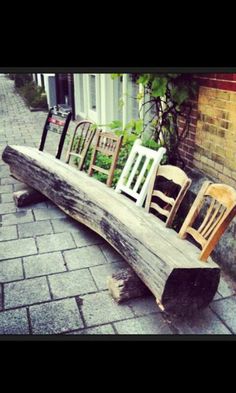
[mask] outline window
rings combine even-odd
[[[79,77],[79,108],[80,112],[84,113],[85,109],[84,108],[84,87],[83,74],[80,74]]]
[[[97,107],[96,109],[96,77],[95,75],[89,75],[89,106],[90,110],[96,111]]]

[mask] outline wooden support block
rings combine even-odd
[[[13,198],[17,207],[21,207],[28,206],[29,204],[42,202],[48,199],[42,194],[34,189],[28,187],[22,190],[18,191],[17,191],[13,193]]]
[[[23,146],[12,146],[8,145],[3,152],[3,160],[9,164],[12,174],[19,180],[42,193],[52,201],[63,211],[71,217],[89,227],[105,239],[121,255],[158,300],[166,312],[183,313],[191,309],[198,310],[205,307],[212,301],[218,287],[220,276],[220,267],[209,257],[206,264],[198,260],[199,249],[187,241],[179,239],[174,229],[166,228],[164,223],[156,217],[138,206],[124,195],[117,193],[112,189],[95,179],[90,177],[85,173],[77,170],[58,160],[48,153],[39,151],[35,148]]]
[[[108,277],[107,282],[109,292],[114,299],[119,303],[138,297],[147,296],[151,293],[147,287],[143,283],[130,267],[119,270],[121,271],[115,273],[111,276]]]

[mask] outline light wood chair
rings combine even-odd
[[[110,132],[104,132],[101,130],[97,130],[96,132],[94,148],[89,167],[88,173],[89,177],[93,175],[94,171],[98,171],[107,175],[107,179],[106,183],[108,187],[111,187],[117,162],[120,149],[122,144],[123,136],[117,136]],[[96,163],[97,155],[99,153],[106,156],[111,157],[111,164],[109,169],[105,169],[101,167]]]
[[[124,167],[116,187],[116,192],[123,192],[135,199],[136,206],[142,206],[146,197],[148,190],[149,184],[153,173],[156,172],[158,166],[166,151],[165,147],[162,147],[157,151],[148,148],[141,145],[141,140],[137,139],[134,143],[126,163]]]
[[[179,237],[183,239],[189,234],[194,238],[196,242],[200,244],[202,250],[200,254],[199,259],[206,262],[208,257],[209,256],[222,235],[236,214],[236,191],[231,187],[224,184],[215,184],[206,180],[203,184],[179,232]],[[193,227],[200,212],[204,207],[204,202],[207,198],[211,200],[211,202],[206,212],[204,219],[197,229]]]
[[[150,181],[149,188],[146,200],[145,208],[148,212],[153,209],[166,218],[165,226],[170,228],[172,224],[178,209],[191,183],[191,179],[187,176],[183,170],[175,166],[169,165],[160,165],[155,173],[154,172]],[[159,183],[155,180],[161,176],[169,181],[164,183],[163,191],[160,190]],[[171,184],[172,187],[170,187],[170,181],[174,183]],[[157,197],[154,201],[153,197]],[[161,207],[159,201],[159,200],[161,200]]]
[[[84,165],[85,159],[91,144],[96,132],[96,130],[93,126],[95,125],[90,121],[88,120],[84,120],[79,122],[75,128],[75,129],[71,138],[67,153],[66,159],[66,163],[69,163],[71,157],[75,157],[79,158],[79,162],[78,167],[79,170],[82,170]]]

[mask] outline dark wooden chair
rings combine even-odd
[[[171,226],[176,215],[178,209],[191,183],[191,179],[187,176],[183,170],[175,166],[171,165],[160,165],[155,173],[154,172],[150,181],[149,188],[146,200],[145,209],[149,212],[152,208],[158,213],[165,217],[166,219],[165,223],[166,227],[171,227]],[[161,188],[161,180],[158,182],[159,177],[161,178],[163,177],[165,181],[163,186]]]
[[[202,249],[199,259],[206,262],[208,257],[209,256],[219,240],[236,214],[236,190],[229,186],[224,184],[216,184],[206,181],[203,184],[179,232],[179,237],[183,239],[186,238],[187,234],[191,235],[197,243],[199,243]],[[210,199],[210,204],[207,209],[205,216],[201,223],[196,223],[200,213],[204,207],[204,202],[206,199]]]
[[[95,124],[88,120],[84,120],[79,122],[75,128],[75,129],[71,138],[66,158],[66,163],[69,163],[71,157],[75,157],[79,158],[78,169],[82,170],[84,165],[85,159],[93,139],[96,132],[94,125]]]
[[[95,143],[93,153],[91,159],[89,168],[88,173],[89,176],[92,176],[94,171],[97,171],[107,175],[107,179],[106,183],[108,187],[111,187],[115,169],[117,163],[118,157],[122,142],[123,136],[117,136],[110,132],[104,132],[101,130],[97,130],[95,137]],[[111,164],[109,169],[105,169],[99,166],[96,162],[97,154],[100,153],[106,156],[111,157]]]
[[[39,150],[42,151],[44,150],[46,140],[48,132],[48,131],[52,131],[61,134],[55,157],[58,159],[60,159],[65,140],[66,135],[71,118],[72,114],[71,112],[64,112],[55,107],[50,109],[46,119],[39,147]]]

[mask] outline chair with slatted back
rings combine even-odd
[[[76,127],[70,140],[66,158],[66,163],[70,163],[70,158],[73,157],[79,158],[78,169],[82,170],[84,165],[86,156],[93,139],[96,132],[94,125],[95,124],[88,120],[83,120],[78,123]]]
[[[89,177],[93,175],[94,171],[97,171],[107,175],[107,179],[106,183],[108,187],[111,187],[112,183],[120,149],[122,144],[123,136],[117,136],[110,132],[103,132],[101,129],[96,131],[94,148],[89,167],[88,173]],[[106,156],[111,157],[111,163],[109,169],[105,169],[99,166],[96,161],[98,152]]]
[[[175,166],[169,165],[160,165],[155,173],[154,172],[150,181],[149,188],[146,200],[145,207],[146,210],[149,211],[153,209],[166,218],[165,223],[166,227],[171,227],[172,224],[178,209],[191,183],[191,179],[187,176],[183,170]],[[163,187],[163,182],[159,182],[157,181],[162,178],[166,179]]]
[[[40,151],[43,151],[44,149],[48,131],[52,131],[57,133],[61,135],[57,149],[55,157],[58,159],[60,159],[65,140],[66,135],[72,115],[72,113],[70,112],[64,112],[60,110],[56,107],[54,107],[49,110],[45,123],[40,143],[39,148]]]
[[[122,172],[116,187],[116,192],[123,192],[131,197],[136,200],[136,206],[142,206],[147,195],[149,185],[153,172],[156,172],[158,166],[166,151],[165,147],[160,147],[158,151],[145,147],[141,145],[141,140],[137,139],[132,147],[131,151]]]
[[[183,239],[189,234],[194,238],[197,243],[199,243],[202,249],[199,259],[206,262],[208,257],[209,256],[222,235],[236,214],[236,190],[229,186],[224,184],[215,184],[209,181],[203,182],[203,184],[179,232],[179,237]],[[197,223],[197,219],[205,204],[207,199],[211,200],[210,204],[207,209],[205,216],[201,223]],[[198,228],[194,228],[194,226],[198,226]]]

